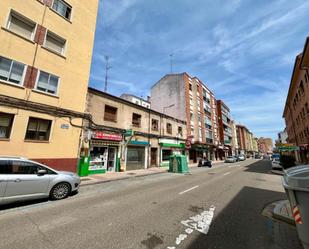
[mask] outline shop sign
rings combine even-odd
[[[131,130],[126,130],[125,134],[123,135],[128,136],[133,136],[134,135],[134,131],[130,129]]]
[[[98,139],[109,140],[116,141],[120,141],[122,140],[122,136],[118,134],[110,134],[98,131],[96,131],[92,134],[92,138]]]

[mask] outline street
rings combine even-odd
[[[270,220],[261,214],[264,207],[271,202],[286,198],[281,182],[281,176],[270,174],[271,161],[248,159],[246,161],[229,164],[220,163],[211,168],[192,168],[190,174],[179,174],[165,173],[82,187],[77,195],[61,201],[44,201],[29,205],[22,205],[17,207],[3,208],[0,212],[0,248],[6,249],[29,248],[82,248],[118,248],[131,249],[144,248],[148,249],[163,248],[217,248],[227,249],[238,248],[262,249],[301,248],[296,231],[292,226]]]

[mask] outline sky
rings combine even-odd
[[[282,115],[296,55],[302,52],[306,38],[309,34],[308,29],[308,21],[309,1],[297,0],[178,0],[100,0],[99,7],[90,79],[90,86],[102,90],[104,89],[105,75],[105,55],[109,56],[109,63],[111,67],[108,72],[108,93],[118,96],[125,92],[144,97],[150,94],[150,87],[166,74],[170,72],[170,54],[173,54],[173,73],[187,72],[191,77],[196,76],[213,91],[217,99],[222,99],[231,110],[232,115],[236,122],[245,125],[258,137],[266,137],[277,138],[277,133],[284,129],[285,124]]]

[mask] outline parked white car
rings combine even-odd
[[[237,161],[236,157],[232,156],[227,156],[225,160],[226,163],[235,163]]]
[[[272,161],[272,169],[276,169],[283,170],[283,168],[280,163],[280,158],[274,158]]]
[[[69,196],[72,192],[76,192],[78,190],[80,183],[80,178],[75,173],[58,171],[44,165],[24,158],[16,157],[8,157],[0,156],[0,205],[15,202],[43,198],[50,198],[56,200],[64,199]]]

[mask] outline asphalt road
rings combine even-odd
[[[191,174],[186,175],[166,173],[82,187],[80,193],[65,200],[53,202],[45,201],[33,204],[6,208],[0,211],[0,248],[6,249],[47,248],[70,248],[79,249],[95,248],[136,249],[140,248],[153,249],[159,248],[174,249],[178,248],[255,249],[297,249],[301,247],[297,238],[296,230],[288,225],[276,222],[264,217],[261,213],[265,205],[274,201],[286,198],[281,183],[280,176],[269,174],[271,165],[270,161],[247,160],[239,163],[215,165],[212,169],[204,168],[196,168],[191,170]]]

